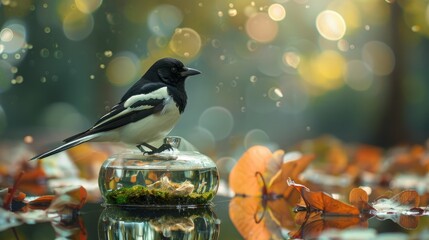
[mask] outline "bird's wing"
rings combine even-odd
[[[170,98],[167,87],[163,85],[154,90],[148,92],[147,89],[143,89],[141,94],[137,94],[130,97],[126,100],[113,107],[112,110],[103,116],[96,122],[94,126],[86,131],[73,136],[64,140],[64,142],[69,142],[85,136],[91,135],[97,133],[111,130],[142,119],[148,116],[162,111],[165,105],[166,100]],[[154,89],[153,86],[148,89]]]

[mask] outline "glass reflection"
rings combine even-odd
[[[163,239],[167,238],[172,239],[200,239],[215,240],[219,238],[220,221],[210,207],[190,209],[173,209],[157,208],[148,210],[143,208],[122,208],[113,206],[109,206],[104,209],[99,219],[99,239]]]

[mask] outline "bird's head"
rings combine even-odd
[[[160,79],[167,84],[174,85],[182,84],[188,76],[196,75],[202,73],[195,69],[189,68],[184,66],[182,62],[176,59],[172,58],[162,58],[153,64],[149,70],[153,74],[157,74]]]

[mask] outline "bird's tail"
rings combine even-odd
[[[68,149],[78,145],[82,143],[87,142],[97,137],[98,135],[99,134],[95,134],[91,135],[88,135],[66,143],[58,147],[41,154],[38,155],[30,159],[31,160],[38,159],[42,159],[52,155]]]

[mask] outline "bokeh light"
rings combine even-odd
[[[299,54],[295,52],[291,51],[288,51],[284,53],[283,56],[282,61],[283,59],[283,63],[295,69],[298,68],[299,64],[301,60],[301,58]]]
[[[82,12],[83,13],[89,14],[95,11],[101,6],[102,2],[102,0],[75,0],[75,4],[78,10]]]
[[[47,126],[57,129],[68,129],[78,131],[89,124],[88,120],[72,105],[68,103],[62,102],[56,102],[46,107],[41,115],[42,117],[42,121],[46,127]]]
[[[10,53],[14,53],[23,48],[24,48],[25,44],[26,44],[27,32],[25,26],[19,21],[14,20],[10,20],[4,24],[2,29],[0,31],[0,43],[2,46],[3,51],[1,52]]]
[[[120,52],[114,57],[112,59],[108,64],[106,70],[106,74],[109,82],[115,85],[120,86],[128,85],[138,79],[141,76],[138,76],[139,72],[139,60],[136,55],[130,52]]]
[[[342,39],[346,32],[346,25],[344,20],[342,16],[338,13],[334,11],[330,10],[325,10],[318,15],[316,19],[316,26],[318,31],[321,36],[328,40],[337,40]]]
[[[211,132],[215,139],[216,140],[220,140],[224,139],[229,136],[233,128],[234,124],[234,120],[233,116],[229,110],[223,107],[219,106],[215,106],[207,109],[202,113],[199,119],[199,126],[206,129]]]
[[[159,36],[170,36],[178,26],[182,23],[183,19],[183,15],[180,9],[172,5],[165,4],[155,7],[149,14],[147,24],[151,32]]]
[[[201,49],[202,44],[200,35],[194,30],[190,28],[177,28],[171,38],[169,45],[170,49],[176,54],[181,57],[190,58],[194,58],[198,54]]]
[[[90,35],[93,30],[94,26],[94,21],[93,16],[89,14],[85,14],[79,11],[70,11],[65,17],[63,21],[63,30],[66,37],[71,40],[75,41],[79,41],[84,39]]]
[[[278,33],[279,29],[277,22],[271,19],[269,15],[265,13],[256,13],[249,17],[246,23],[245,28],[246,32],[250,38],[251,38],[256,41],[264,43],[273,41],[274,40]]]
[[[284,7],[280,4],[276,3],[271,5],[270,6],[268,9],[268,14],[272,20],[276,21],[280,21],[284,19],[286,16],[286,11]]]
[[[362,49],[362,57],[364,61],[370,69],[374,74],[380,76],[384,76],[390,74],[393,70],[395,66],[395,57],[393,52],[391,48],[386,44],[382,42],[378,41],[370,41],[365,44]]]
[[[268,145],[270,142],[270,138],[268,134],[264,131],[260,129],[253,129],[246,133],[244,140],[244,146],[246,149],[252,147],[250,146],[259,145]]]
[[[344,57],[337,52],[331,50],[327,50],[313,57],[299,66],[298,70],[301,77],[306,80],[309,84],[322,90],[329,90],[338,88],[342,86],[344,82],[343,80],[344,74],[346,70],[346,63]]]
[[[372,85],[373,81],[373,75],[365,64],[365,63],[359,60],[352,60],[347,63],[347,71],[345,79],[346,84],[353,89],[359,91],[364,91],[366,90]]]

